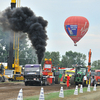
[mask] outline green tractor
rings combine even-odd
[[[85,67],[79,66],[75,68],[75,74],[73,75],[72,76],[70,80],[70,84],[73,85],[83,84],[83,78],[87,73],[88,75],[88,72],[87,67]],[[88,82],[85,83],[88,84]]]

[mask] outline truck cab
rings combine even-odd
[[[24,74],[24,80],[25,86],[30,85],[34,85],[32,84],[36,85],[38,84],[39,85],[43,84],[42,83],[42,73],[41,64],[27,64],[25,65]]]
[[[51,59],[46,59],[45,57],[45,60],[43,68],[43,72],[42,73],[44,77],[46,77],[48,78],[44,81],[48,82],[46,83],[50,85],[53,84],[54,84],[54,76],[52,70],[52,63]]]
[[[52,64],[52,60],[50,59],[46,59],[45,57],[45,60],[43,68],[43,72],[42,72],[44,77],[48,77],[46,78],[48,79],[45,78],[45,81],[47,81],[47,84],[52,85],[55,83],[56,84],[60,84],[59,72],[58,69],[59,71],[58,67],[53,67]]]
[[[100,70],[95,70],[95,76],[96,84],[99,85],[100,85]]]

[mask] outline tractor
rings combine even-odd
[[[73,85],[83,84],[83,77],[87,74],[88,76],[88,68],[87,67],[77,66],[75,69],[75,74],[73,75],[72,76],[70,80],[70,84]],[[87,82],[86,82],[87,84],[89,83]]]

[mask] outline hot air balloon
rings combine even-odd
[[[89,22],[88,21],[85,17],[79,16],[71,16],[69,17],[65,20],[64,25],[65,30],[69,37],[73,40],[74,44],[74,46],[78,46],[77,45],[76,43],[85,35],[88,30],[89,26]]]

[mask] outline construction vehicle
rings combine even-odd
[[[87,65],[88,69],[88,76],[87,74],[88,80],[88,84],[94,86],[95,83],[96,85],[96,80],[94,76],[94,72],[95,71],[91,70],[91,57],[92,53],[90,48],[88,61],[88,67]],[[92,81],[92,85],[91,83]]]
[[[88,72],[90,72],[91,66],[91,56],[92,52],[91,54],[91,48],[89,52],[88,64]]]
[[[87,65],[88,69],[88,76],[87,74],[88,79],[88,83],[91,84],[91,57],[92,53],[90,48],[88,60],[88,67]]]
[[[75,70],[66,70],[65,73],[63,81],[63,83],[66,83],[67,79],[67,76],[68,74],[71,79],[72,75],[76,74],[75,73]]]
[[[15,34],[14,32],[14,35],[10,37],[11,39],[10,40],[9,53],[8,60],[8,64],[7,69],[10,70],[14,70],[13,75],[13,79],[11,80],[23,80],[24,79],[22,73],[21,75],[21,71],[22,69],[20,65],[19,67],[19,34]],[[16,0],[11,0],[11,9],[17,8],[16,7]],[[20,0],[17,0],[17,7],[21,6],[20,5]]]

